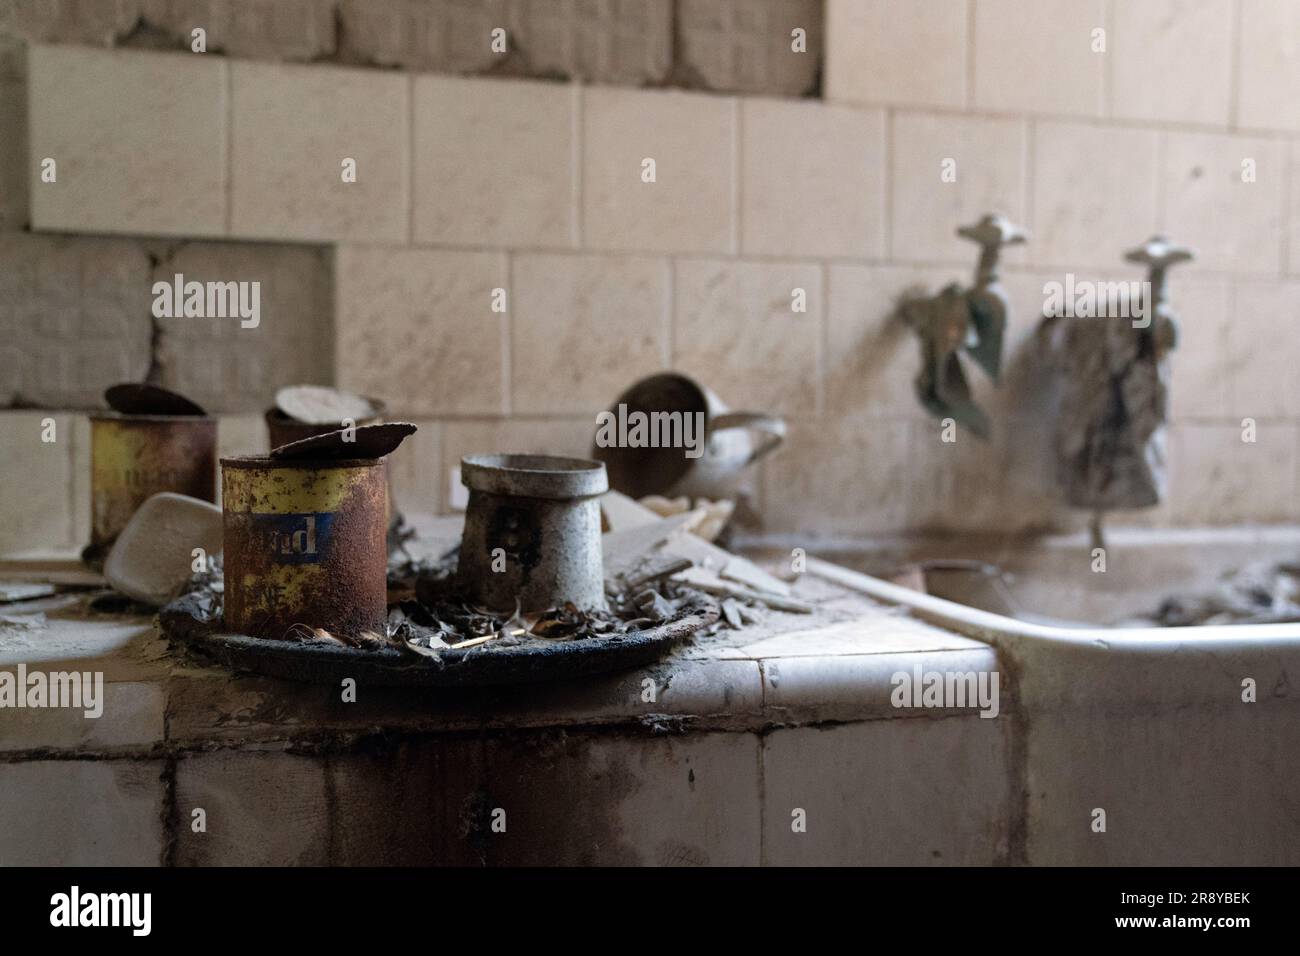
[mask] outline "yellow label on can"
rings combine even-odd
[[[370,472],[369,466],[316,469],[284,468],[261,469],[223,468],[223,500],[226,510],[245,513],[289,515],[317,514],[336,511]]]

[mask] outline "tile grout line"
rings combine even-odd
[[[893,255],[895,226],[894,191],[895,168],[894,153],[897,141],[894,110],[890,108],[884,112],[881,128],[882,136],[882,190],[881,203],[883,236],[881,248],[885,260],[891,259]]]
[[[580,250],[549,246],[505,245],[481,245],[432,241],[415,243],[414,249],[433,251],[507,253],[519,256],[526,255],[607,259],[634,258],[673,258],[684,261],[719,261],[777,265],[817,265],[823,262],[836,265],[924,270],[955,270],[965,274],[970,272],[970,263],[954,257],[927,259],[904,257],[828,255],[802,255],[763,253],[730,256],[723,252],[681,251],[666,252],[661,248],[641,247],[622,249],[596,248]],[[1000,272],[1011,275],[1086,269],[1108,277],[1121,278],[1129,274],[1123,265],[1101,260],[1067,262],[1059,259],[1044,261],[1028,260],[1022,264],[1008,263]],[[1247,281],[1265,281],[1300,277],[1295,273],[1279,275],[1276,270],[1217,268],[1197,268],[1195,278],[1226,278]],[[403,244],[388,242],[351,242],[341,239],[333,243],[263,240],[247,241],[337,249],[341,247],[396,251],[408,248]],[[99,234],[75,234],[87,238],[96,238]],[[109,234],[129,238],[130,234]]]
[[[1103,35],[1106,39],[1106,51],[1098,80],[1098,92],[1097,115],[1103,118],[1109,118],[1113,113],[1113,92],[1114,88],[1113,67],[1113,37],[1111,37],[1114,15],[1114,0],[1099,0],[1098,12],[1100,16]]]
[[[743,157],[744,113],[739,97],[731,97],[732,114],[731,157],[731,210],[730,255],[737,258],[741,253],[741,240],[743,233],[741,220],[743,208]]]
[[[223,86],[225,123],[223,132],[224,138],[223,146],[225,173],[225,197],[224,236],[234,237],[233,214],[233,141],[234,137],[233,66],[229,60],[224,60],[221,64],[224,79]]]
[[[513,355],[515,291],[515,254],[503,251],[506,301],[505,313],[500,318],[501,334],[502,386],[501,399],[504,416],[510,417],[513,409]]]
[[[1168,133],[1159,131],[1156,135],[1155,180],[1155,191],[1156,227],[1158,233],[1168,235],[1167,220],[1167,188],[1168,178],[1166,174],[1166,164],[1168,157]]]
[[[1230,29],[1228,92],[1229,96],[1227,126],[1230,133],[1238,130],[1240,121],[1239,103],[1241,91],[1241,79],[1242,57],[1241,53],[1243,13],[1242,0],[1233,0],[1232,5]]]
[[[1292,239],[1293,232],[1300,235],[1300,215],[1293,206],[1296,198],[1296,168],[1300,163],[1300,147],[1284,144],[1281,148],[1281,206],[1282,210],[1280,228],[1281,237],[1280,260],[1280,276],[1284,281],[1291,273]]]
[[[1023,138],[1021,158],[1023,180],[1022,189],[1022,201],[1025,212],[1024,228],[1030,232],[1030,241],[1033,240],[1036,229],[1035,215],[1036,211],[1035,181],[1037,160],[1036,149],[1037,123],[1032,119],[1027,119],[1022,122]]]
[[[967,0],[966,9],[966,22],[967,36],[964,50],[966,57],[966,65],[965,78],[967,86],[964,99],[966,111],[974,110],[975,104],[976,66],[976,52],[977,0]]]
[[[416,169],[416,123],[415,84],[416,74],[412,73],[407,78],[406,90],[407,100],[407,169],[404,183],[407,194],[406,210],[407,216],[406,228],[408,245],[415,245]]]
[[[829,405],[828,384],[830,353],[830,299],[831,291],[830,264],[823,260],[819,264],[820,277],[821,281],[819,341],[816,368],[816,389],[814,407],[817,415],[822,416],[827,414]]]
[[[1025,108],[970,107],[948,106],[932,103],[915,103],[879,100],[836,100],[832,101],[812,101],[824,106],[831,105],[860,113],[893,109],[900,112],[928,114],[942,118],[964,118],[982,120],[1020,120],[1031,118],[1063,124],[1073,124],[1157,131],[1161,130],[1295,140],[1300,138],[1300,127],[1241,127],[1224,123],[1168,119],[1140,119],[1121,116],[1102,116],[1095,113],[1065,112]],[[791,105],[799,106],[802,102],[796,99]]]
[[[1237,375],[1233,373],[1231,366],[1232,357],[1231,350],[1225,341],[1225,348],[1229,365],[1229,372],[1225,377],[1225,386],[1227,406],[1226,414],[1234,419],[1240,419],[1240,410],[1237,403]],[[1239,292],[1236,282],[1230,280],[1228,291],[1228,321],[1225,325],[1225,334],[1231,340],[1231,331],[1236,325],[1239,296]]]
[[[583,126],[585,117],[585,96],[582,85],[575,81],[570,86],[570,113],[570,199],[571,207],[569,227],[569,241],[572,249],[581,249],[585,238],[584,221],[584,177],[585,171],[584,154],[585,142]]]
[[[67,456],[68,475],[69,539],[74,548],[80,548],[83,544],[78,541],[77,503],[78,491],[77,469],[78,459],[77,453],[79,446],[75,417],[68,427],[70,438],[68,445]],[[93,520],[92,514],[87,517]]]

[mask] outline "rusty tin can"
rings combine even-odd
[[[470,491],[457,573],[482,605],[498,611],[511,611],[518,605],[525,612],[545,610],[569,602],[585,610],[605,608],[599,497],[609,489],[603,462],[541,455],[502,454],[466,456],[461,463],[462,481]]]
[[[216,500],[217,420],[208,416],[134,415],[109,412],[91,414],[91,501],[92,523],[90,550],[98,553],[108,548],[143,502],[159,492],[173,492],[211,502]]]
[[[263,456],[222,458],[224,542],[224,618],[227,631],[270,639],[287,639],[298,624],[351,637],[366,631],[382,633],[386,620],[387,551],[386,547],[387,471],[384,459],[317,461],[275,460]]]
[[[269,447],[273,449],[283,445],[336,431],[341,426],[337,424],[318,424],[298,421],[290,417],[278,408],[273,406],[265,412],[264,418],[269,438]],[[355,421],[357,427],[383,422],[386,406],[381,400],[367,398],[376,411],[377,415]],[[390,527],[401,518],[393,513],[393,495],[390,478],[386,516],[386,526]]]

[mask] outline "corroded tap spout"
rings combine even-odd
[[[915,381],[921,403],[936,417],[951,417],[977,435],[987,437],[989,426],[987,416],[974,402],[958,355],[962,351],[996,383],[1000,377],[1003,341],[1008,311],[1007,297],[998,282],[997,265],[1001,247],[1026,242],[1026,232],[997,213],[984,215],[977,223],[957,228],[957,234],[979,244],[980,252],[973,283],[968,289],[952,283],[936,294],[910,293],[900,304],[898,312],[918,334],[922,348],[922,368]]]
[[[1191,249],[1173,244],[1165,236],[1155,235],[1139,246],[1124,252],[1125,261],[1147,265],[1152,269],[1164,270],[1170,266],[1195,259],[1195,253]]]
[[[992,213],[984,216],[976,223],[958,228],[957,234],[979,244],[981,248],[972,287],[966,294],[972,334],[966,349],[970,358],[996,382],[1000,379],[1004,335],[1008,309],[1007,299],[998,281],[998,266],[1000,251],[1004,246],[1023,244],[1027,239],[1025,231],[1000,214]]]
[[[985,215],[977,222],[971,225],[959,227],[956,232],[961,237],[969,239],[985,247],[999,248],[1006,245],[1022,244],[1027,241],[1027,235],[1024,230],[1012,223],[1000,214],[994,213]]]
[[[1148,283],[1150,288],[1147,318],[1156,320],[1158,326],[1154,332],[1159,349],[1173,348],[1177,338],[1177,328],[1167,303],[1166,273],[1170,267],[1196,259],[1194,250],[1174,244],[1163,236],[1154,235],[1143,244],[1124,253],[1125,261],[1146,265],[1148,269]]]

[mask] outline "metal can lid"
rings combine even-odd
[[[609,490],[605,465],[601,462],[584,459],[532,454],[484,454],[465,456],[461,461],[461,481],[469,490],[509,496],[561,499],[584,498],[603,494]]]

